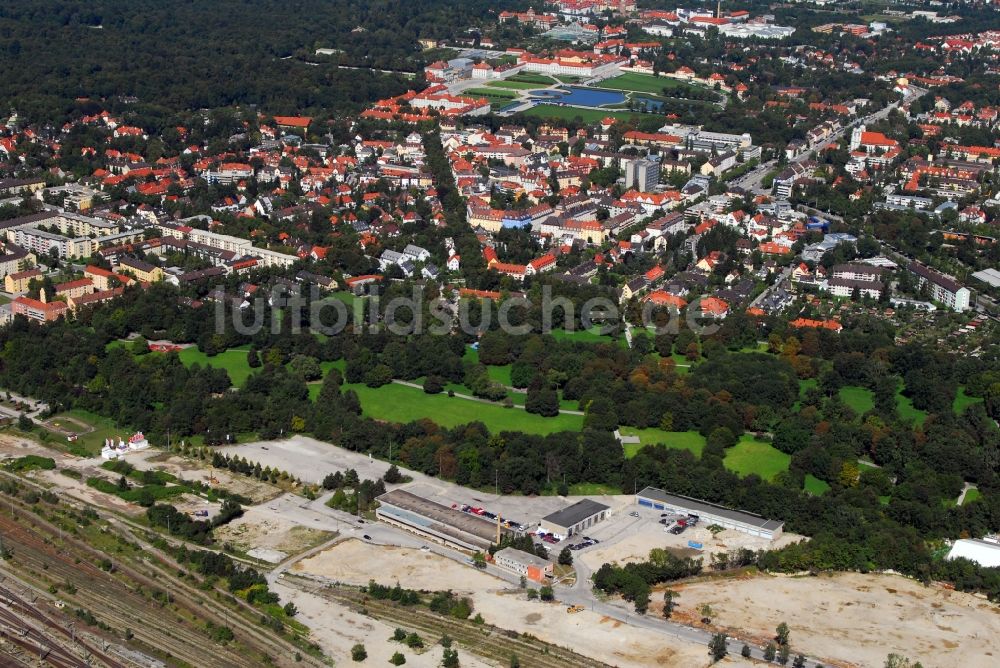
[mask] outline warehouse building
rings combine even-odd
[[[380,504],[376,511],[376,515],[379,520],[396,525],[424,536],[464,550],[481,551],[486,549],[496,542],[497,532],[497,525],[478,516],[462,512],[428,500],[406,491],[397,489],[377,497]],[[501,533],[510,533],[507,529],[501,528]]]
[[[961,539],[955,541],[946,558],[950,560],[958,558],[964,558],[974,562],[984,567],[1000,567],[1000,542],[996,539]]]
[[[499,567],[530,580],[541,583],[548,582],[553,576],[553,564],[547,560],[530,553],[509,547],[498,551],[493,555],[494,563]]]
[[[636,494],[637,505],[672,513],[697,515],[705,525],[717,525],[722,527],[773,540],[782,534],[783,522],[767,519],[751,513],[727,508],[718,505],[681,496],[669,494],[659,489],[648,487]]]
[[[605,519],[609,516],[609,507],[605,505],[589,499],[583,499],[568,507],[544,517],[540,524],[541,530],[565,538],[579,533]]]

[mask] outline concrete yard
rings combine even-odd
[[[739,629],[759,637],[762,644],[773,634],[776,626],[784,620],[791,628],[791,646],[815,657],[833,657],[856,666],[881,666],[889,652],[902,654],[927,666],[961,666],[965,668],[989,668],[1000,663],[1000,607],[979,597],[919,583],[900,576],[847,573],[821,577],[789,577],[761,576],[744,579],[714,580],[670,587],[680,593],[675,616],[694,617],[701,604],[710,604],[715,612],[714,625]],[[663,598],[655,592],[652,600],[659,602]]]
[[[741,548],[756,550],[767,549],[776,549],[803,539],[800,535],[786,533],[773,541],[729,529],[714,535],[702,523],[677,535],[664,531],[664,526],[658,522],[661,512],[639,507],[632,507],[594,529],[588,534],[602,541],[599,545],[591,547],[578,553],[588,567],[596,571],[603,563],[612,562],[622,564],[646,560],[651,549],[664,548],[679,556],[699,558],[703,557],[706,564],[710,562],[711,554],[718,552],[726,552]],[[689,541],[703,544],[703,549],[698,550],[688,547]],[[637,512],[639,517],[630,517],[629,512]]]

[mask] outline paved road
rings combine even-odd
[[[860,123],[874,123],[884,118],[894,109],[898,108],[902,103],[911,101],[923,95],[927,90],[911,87],[910,91],[902,100],[894,102],[879,110],[849,123],[821,142],[820,145],[826,145],[837,141],[856,125]],[[777,161],[772,160],[762,164],[750,172],[730,183],[754,194],[767,194],[769,190],[762,187],[762,182],[767,173],[775,168]],[[790,160],[789,164],[800,163],[810,158],[816,147],[812,150],[806,151]]]

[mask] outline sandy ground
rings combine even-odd
[[[245,551],[257,548],[281,552],[287,555],[301,552],[311,548],[333,537],[332,533],[299,525],[277,514],[263,511],[258,508],[247,508],[242,516],[225,525],[215,529],[214,534],[220,542],[234,544],[237,548]]]
[[[86,484],[86,473],[83,480],[76,480],[60,473],[56,470],[49,471],[34,471],[28,476],[42,484],[57,486],[59,492],[88,503],[112,509],[128,515],[134,516],[144,513],[145,509],[137,505],[130,504],[116,496],[100,492]]]
[[[388,666],[390,657],[398,650],[406,657],[406,667],[435,668],[441,664],[443,648],[439,645],[430,645],[437,642],[438,638],[423,638],[428,648],[420,654],[390,639],[395,628],[376,620],[331,603],[318,596],[285,586],[278,582],[271,589],[280,595],[282,601],[293,601],[299,611],[296,618],[310,628],[312,637],[334,660],[338,665]],[[496,665],[488,662],[467,651],[457,642],[452,647],[458,651],[461,667],[466,668],[483,668]],[[350,657],[351,648],[358,643],[364,644],[368,657],[362,664],[355,664]]]
[[[684,668],[707,665],[707,650],[699,644],[683,643],[650,630],[634,628],[589,611],[568,615],[562,605],[527,600],[523,593],[510,589],[507,583],[434,554],[406,548],[374,546],[352,538],[295,565],[293,572],[318,575],[351,584],[363,584],[374,578],[382,584],[401,583],[410,588],[431,590],[450,589],[472,598],[475,608],[487,622],[502,628],[530,634],[550,643],[570,648],[612,665],[621,666],[673,666]]]
[[[449,559],[429,552],[393,546],[375,546],[356,539],[348,539],[307,559],[300,561],[293,566],[292,571],[322,576],[341,582],[362,585],[374,578],[379,584],[394,585],[397,581],[411,589],[426,590],[452,590],[463,593],[469,593],[507,586],[505,582],[492,576],[461,565]]]
[[[677,613],[689,617],[704,603],[710,604],[715,612],[714,624],[735,627],[759,636],[762,645],[783,620],[791,627],[791,646],[813,656],[832,657],[861,666],[881,666],[889,652],[902,654],[927,666],[961,666],[965,668],[985,668],[1000,665],[1000,607],[977,597],[936,587],[927,587],[903,577],[890,575],[839,574],[831,576],[793,578],[761,576],[740,580],[722,580],[671,587],[680,592]],[[652,600],[658,602],[662,599],[655,593]]]

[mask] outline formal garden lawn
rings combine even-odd
[[[525,82],[512,79],[505,80],[493,81],[486,84],[487,87],[492,88],[523,90],[536,89],[551,84],[540,84],[537,82]]]
[[[788,469],[792,457],[778,450],[768,443],[756,441],[750,435],[744,435],[737,444],[726,451],[726,455],[723,461],[725,467],[741,476],[756,474],[765,480],[771,480],[779,473]]]
[[[429,419],[444,427],[449,428],[475,421],[482,421],[494,434],[503,431],[521,431],[526,433],[543,435],[560,431],[581,431],[583,423],[583,416],[562,414],[548,418],[529,413],[519,408],[510,408],[454,397],[449,397],[444,393],[433,395],[426,394],[420,389],[393,383],[377,388],[371,388],[360,384],[344,386],[355,391],[359,397],[364,415],[375,419],[401,423],[422,419]]]
[[[473,88],[465,91],[464,95],[471,96],[493,98],[508,100],[511,100],[517,97],[518,93],[513,90],[508,90],[500,88]]]
[[[523,72],[519,73],[504,80],[507,81],[511,81],[535,84],[550,85],[556,83],[556,80],[551,77],[535,73]]]
[[[690,451],[696,456],[700,456],[705,444],[705,438],[696,431],[670,432],[656,428],[646,428],[642,429],[622,426],[619,430],[622,436],[638,436],[640,440],[639,444],[629,443],[623,446],[626,458],[634,457],[640,449],[649,446],[661,444],[672,449],[682,449]]]
[[[659,77],[652,75],[637,73],[627,73],[601,81],[599,85],[603,88],[646,93],[656,95],[663,95],[664,89],[695,89],[694,85],[671,78]]]
[[[803,487],[806,492],[813,495],[821,495],[825,493],[830,489],[830,485],[826,482],[817,478],[811,474],[806,474]]]

